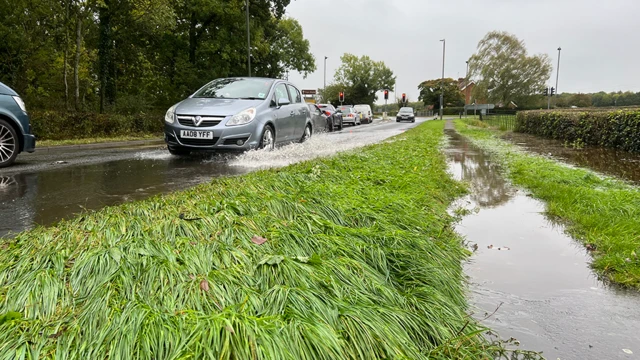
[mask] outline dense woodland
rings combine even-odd
[[[0,0],[0,80],[20,93],[31,109],[70,110],[127,114],[168,107],[210,80],[218,77],[244,75],[248,74],[245,0]],[[290,0],[249,0],[253,76],[282,77],[288,71],[299,71],[305,74],[315,70],[315,59],[309,52],[309,42],[304,39],[301,25],[294,19],[283,17]]]

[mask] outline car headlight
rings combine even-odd
[[[168,110],[165,116],[165,122],[171,124],[173,124],[175,121],[175,110],[177,106],[177,104],[168,109]]]
[[[254,120],[254,119],[256,115],[256,109],[254,108],[249,108],[233,116],[226,124],[226,126],[232,126],[243,125],[249,123]]]
[[[22,111],[26,113],[26,107],[24,101],[18,96],[13,96],[14,101],[15,101]]]

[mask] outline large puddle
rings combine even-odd
[[[481,319],[499,309],[483,323],[498,332],[502,338],[514,337],[520,341],[522,349],[542,351],[547,359],[630,359],[640,357],[640,297],[638,293],[618,290],[607,286],[597,279],[587,265],[591,259],[582,246],[564,234],[562,226],[550,222],[544,215],[545,205],[513,187],[501,177],[500,170],[487,155],[453,130],[446,130],[451,142],[446,152],[450,163],[450,170],[456,179],[469,182],[473,193],[455,205],[475,210],[458,224],[457,231],[464,236],[473,249],[477,244],[477,250],[464,268],[471,282],[471,302],[476,307],[474,316]]]
[[[569,164],[592,169],[598,172],[618,177],[629,181],[636,184],[640,184],[640,154],[634,154],[623,151],[601,148],[587,147],[579,149],[557,140],[542,138],[527,134],[508,132],[503,138],[529,151],[543,155],[551,156]]]

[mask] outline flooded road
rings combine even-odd
[[[500,170],[486,154],[452,130],[446,130],[451,143],[446,152],[450,163],[450,170],[454,177],[470,184],[473,194],[460,200],[457,205],[473,211],[458,224],[457,231],[464,236],[472,247],[477,243],[477,250],[464,268],[471,282],[471,302],[476,308],[475,315],[479,320],[499,309],[482,323],[497,331],[502,338],[514,337],[520,341],[522,349],[542,351],[547,359],[640,359],[640,295],[636,292],[627,292],[608,287],[598,280],[588,266],[590,257],[581,245],[564,234],[562,226],[550,222],[544,215],[545,205],[513,187],[500,176]]]
[[[567,145],[560,141],[551,139],[547,139],[527,134],[508,132],[503,138],[529,151],[543,155],[551,156],[571,165],[589,168],[595,171],[627,180],[637,185],[640,185],[640,154],[633,154],[628,152],[610,149],[587,147],[581,149],[577,149]]]
[[[346,128],[341,132],[314,135],[307,143],[286,145],[271,152],[254,151],[238,155],[200,155],[184,158],[171,156],[163,146],[155,145],[128,148],[56,150],[20,156],[17,166],[0,170],[0,238],[40,225],[48,225],[66,218],[70,218],[85,210],[92,210],[129,201],[144,199],[154,195],[184,189],[210,180],[215,177],[240,175],[257,169],[285,166],[295,162],[321,157],[379,142],[426,121],[420,118],[415,124],[378,121],[373,124]]]

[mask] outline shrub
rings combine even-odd
[[[532,134],[563,141],[569,143],[579,143],[589,146],[598,146],[622,150],[636,153],[640,153],[640,110],[634,109],[612,111],[531,111],[519,112],[517,116],[515,131]]]
[[[153,134],[161,134],[163,130],[163,115],[159,113],[140,113],[132,115],[110,114],[101,114],[86,112],[34,111],[30,112],[32,130],[38,140],[57,140],[108,137]]]

